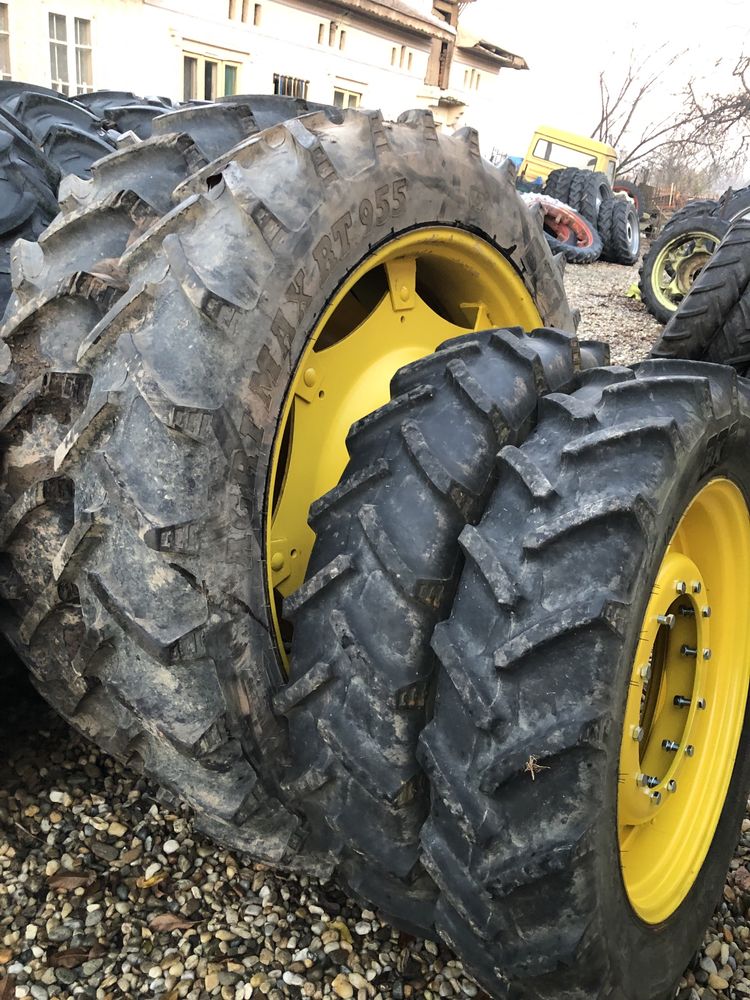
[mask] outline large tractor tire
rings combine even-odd
[[[499,480],[480,524],[463,530],[462,543],[467,558],[450,617],[433,635],[440,670],[433,718],[423,733],[420,754],[432,786],[432,809],[422,834],[424,863],[440,888],[436,927],[482,986],[494,997],[667,1000],[699,943],[720,894],[744,814],[750,782],[750,621],[745,613],[750,597],[750,467],[750,395],[747,385],[726,367],[680,362],[646,362],[634,370],[615,368],[591,372],[580,391],[543,398],[537,428],[521,447],[501,450]]]
[[[114,148],[114,141],[106,133],[106,127],[100,119],[85,108],[57,94],[11,81],[0,81],[0,106],[21,121],[31,133],[36,143],[63,175],[75,174],[81,177],[90,177],[91,166],[94,161],[110,153]]]
[[[727,223],[713,215],[690,215],[675,225],[665,228],[652,244],[643,259],[639,277],[639,285],[643,303],[656,319],[666,324],[676,312],[680,304],[688,294],[695,280],[709,261],[730,227]]]
[[[741,220],[733,225],[699,275],[652,350],[652,357],[704,360],[731,365],[745,376],[750,370],[750,221]]]
[[[718,200],[714,199],[695,199],[688,202],[681,208],[674,212],[664,225],[664,229],[677,225],[681,225],[683,221],[694,216],[702,216],[714,214],[719,204]]]
[[[11,294],[11,248],[17,239],[35,240],[54,217],[57,211],[57,185],[60,175],[49,161],[34,144],[21,124],[8,116],[0,114],[0,317]]]
[[[597,226],[599,215],[602,205],[613,197],[612,189],[605,173],[586,170],[579,170],[572,181],[567,201],[570,206],[584,217],[593,227]]]
[[[493,457],[503,445],[519,445],[533,425],[539,394],[577,385],[581,360],[588,367],[608,362],[605,345],[579,345],[574,335],[543,329],[528,335],[517,329],[482,333],[449,341],[435,353],[401,370],[391,382],[391,401],[353,426],[347,440],[350,459],[338,486],[311,507],[310,523],[317,536],[304,585],[286,600],[285,613],[294,625],[289,684],[276,698],[277,708],[288,716],[292,770],[287,786],[291,802],[302,809],[321,848],[332,853],[349,888],[403,929],[429,937],[433,929],[434,885],[419,867],[419,831],[429,808],[428,790],[416,761],[417,741],[432,702],[433,655],[428,644],[435,624],[449,613],[461,565],[458,537],[465,524],[477,522],[495,479]]]
[[[630,266],[637,261],[640,251],[640,229],[637,211],[630,200],[618,198],[612,198],[602,203],[599,214],[598,227],[603,242],[602,259],[609,262]]]
[[[563,202],[567,204],[570,194],[571,184],[579,172],[578,168],[567,167],[554,170],[549,174],[544,187],[544,194]]]
[[[379,115],[347,110],[334,122],[321,112],[267,129],[179,185],[185,199],[160,219],[134,195],[67,217],[37,251],[23,246],[14,258],[16,297],[1,334],[13,352],[13,394],[1,413],[8,444],[2,480],[4,561],[0,592],[8,611],[4,629],[44,695],[67,719],[113,754],[137,761],[167,792],[192,804],[198,825],[210,835],[269,863],[331,870],[306,852],[300,822],[279,803],[276,772],[284,767],[284,730],[271,709],[272,694],[280,687],[290,632],[281,612],[282,600],[301,584],[314,536],[306,521],[310,504],[337,482],[346,463],[345,435],[352,422],[387,401],[390,376],[449,337],[495,324],[573,326],[560,275],[537,226],[514,190],[512,175],[484,163],[473,130],[440,137],[430,113],[410,112],[388,125]],[[55,243],[54,268],[47,267],[47,250]]]

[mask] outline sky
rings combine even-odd
[[[686,51],[677,67],[671,67],[646,113],[660,118],[674,101],[674,95],[691,75],[699,77],[708,92],[723,90],[729,85],[731,70],[741,50],[750,55],[750,0],[683,0],[667,4],[656,0],[597,0],[473,0],[462,13],[462,23],[468,29],[525,58],[531,71],[500,71],[496,135],[491,143],[511,154],[523,155],[536,124],[548,124],[589,135],[597,121],[599,106],[598,75],[605,68],[614,80],[621,79],[633,48],[641,57],[665,47],[656,59],[666,61],[666,52]]]

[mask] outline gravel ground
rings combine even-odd
[[[464,975],[461,965],[445,947],[397,933],[347,898],[334,885],[274,872],[217,848],[194,831],[187,811],[158,800],[148,782],[122,768],[72,732],[37,698],[20,672],[3,680],[8,717],[0,728],[0,1000],[135,997],[175,998],[338,997],[360,1000],[487,996]],[[705,943],[681,982],[680,999],[750,996],[750,825],[749,818]],[[572,304],[582,310],[581,335],[611,340],[613,361],[626,364],[644,356],[661,329],[640,303],[624,297],[638,270],[603,264],[567,268],[566,281]],[[11,660],[0,644],[0,665]]]

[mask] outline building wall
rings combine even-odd
[[[497,106],[498,70],[456,49],[448,94],[467,103],[465,108],[439,106],[440,90],[424,85],[431,39],[349,14],[339,16],[330,35],[331,15],[321,6],[302,0],[261,0],[259,25],[252,24],[256,4],[244,1],[249,23],[242,23],[243,0],[8,0],[12,78],[50,86],[48,13],[52,12],[69,17],[68,38],[72,44],[73,17],[91,20],[94,89],[123,89],[146,95],[157,94],[180,100],[183,95],[183,51],[238,64],[237,93],[272,93],[274,73],[309,80],[308,99],[331,104],[335,87],[360,94],[362,107],[379,107],[388,118],[410,107],[432,107],[437,119],[452,128],[467,124],[486,132],[493,123]],[[465,72],[473,68],[481,74],[479,89],[465,87]],[[427,13],[428,0],[417,0],[414,7]],[[485,134],[483,146],[491,144]]]

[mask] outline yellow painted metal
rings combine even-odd
[[[725,800],[742,731],[750,674],[750,634],[747,612],[750,600],[750,516],[743,494],[730,480],[719,478],[709,481],[691,500],[668,545],[644,617],[629,686],[620,753],[618,800],[618,827],[623,880],[632,907],[645,923],[659,924],[668,918],[686,897],[707,856]],[[674,703],[679,698],[689,699],[689,704]]]
[[[612,183],[614,179],[617,157],[614,147],[591,138],[565,130],[541,124],[533,133],[526,155],[519,172],[525,180],[532,181],[538,178],[545,180],[553,170],[570,166],[604,172]]]
[[[398,369],[435,350],[442,341],[476,330],[516,324],[530,330],[540,325],[540,316],[531,294],[511,264],[497,249],[473,234],[448,226],[414,230],[390,241],[368,256],[342,283],[314,329],[291,380],[272,454],[266,560],[280,650],[285,648],[279,608],[281,600],[302,584],[315,535],[306,520],[311,503],[337,484],[348,459],[345,440],[351,424],[388,401],[390,380]]]
[[[651,272],[651,278],[654,295],[665,309],[675,311],[682,300],[689,292],[695,279],[714,253],[720,241],[715,235],[701,231],[690,233],[683,233],[666,243],[658,255]]]

